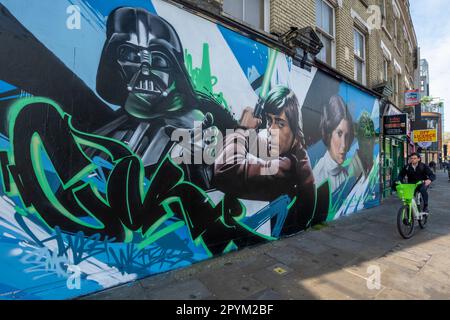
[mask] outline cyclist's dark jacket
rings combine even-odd
[[[411,164],[409,164],[402,169],[399,175],[398,180],[402,182],[406,175],[408,178],[408,183],[414,184],[420,181],[428,180],[428,179],[432,181],[436,180],[436,176],[430,168],[430,167],[426,165],[421,162],[419,162],[415,171]]]

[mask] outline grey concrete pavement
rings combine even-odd
[[[439,171],[437,180],[430,191],[430,210],[432,214],[425,230],[417,229],[412,240],[403,240],[398,233],[396,227],[396,214],[401,202],[394,197],[384,201],[381,206],[333,222],[318,230],[309,230],[298,235],[275,242],[249,248],[196,264],[190,267],[155,276],[107,290],[84,298],[85,299],[181,299],[185,300],[212,299],[254,300],[301,299],[450,299],[450,184],[447,180],[447,175]],[[379,271],[380,287],[373,286],[377,271]]]

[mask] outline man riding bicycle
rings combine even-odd
[[[398,181],[403,181],[406,175],[407,176],[409,184],[415,184],[420,181],[425,181],[419,188],[417,191],[421,193],[424,205],[423,211],[428,213],[428,193],[427,191],[432,182],[436,180],[436,176],[429,166],[421,162],[420,156],[416,153],[412,153],[410,156],[410,160],[409,164],[404,167],[401,171],[398,177]]]

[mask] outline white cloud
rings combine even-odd
[[[430,0],[426,1],[420,0],[410,0],[411,12],[421,51],[421,58],[427,59],[430,69],[430,91],[432,96],[441,98],[445,100],[446,107],[445,126],[446,131],[450,131],[450,35],[450,22],[447,17],[449,12],[448,7],[448,0]]]

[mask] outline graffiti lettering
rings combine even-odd
[[[184,181],[183,172],[167,157],[151,176],[149,189],[144,191],[144,173],[141,160],[136,156],[122,143],[106,138],[87,134],[77,130],[72,126],[69,115],[63,113],[55,103],[47,99],[40,98],[25,99],[12,108],[11,123],[12,150],[8,155],[9,162],[7,167],[26,207],[33,207],[50,227],[58,227],[69,232],[82,232],[87,235],[100,234],[118,241],[125,241],[128,232],[140,232],[144,238],[139,247],[141,249],[167,234],[187,225],[193,241],[204,242],[209,252],[214,253],[222,252],[234,238],[238,244],[242,238],[254,243],[264,240],[262,236],[249,230],[238,221],[243,218],[244,209],[237,199],[225,197],[219,205],[213,205],[204,192],[191,183]],[[96,148],[108,155],[113,167],[107,174],[106,190],[102,193],[87,178],[104,169],[97,166],[86,154],[86,148]],[[60,183],[51,186],[44,163],[46,157],[51,164]],[[68,154],[73,161],[64,161]],[[29,119],[34,119],[31,124]]]

